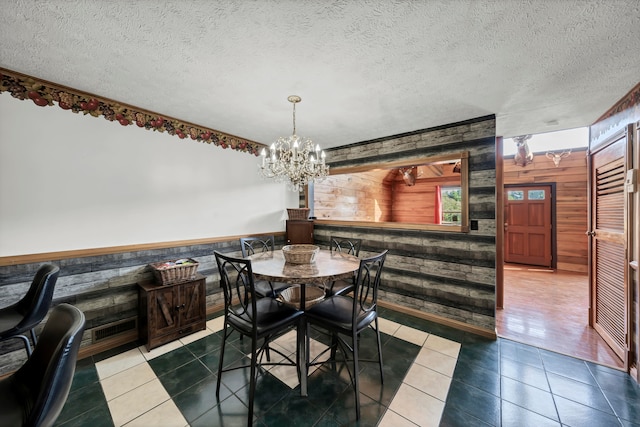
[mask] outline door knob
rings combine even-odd
[[[589,236],[595,236],[596,234],[596,232],[594,231],[587,231],[585,234]]]

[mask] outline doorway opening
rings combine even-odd
[[[502,309],[498,309],[496,315],[496,328],[499,336],[587,360],[622,369],[621,362],[599,334],[589,324],[588,238],[585,234],[588,228],[588,172],[587,163],[588,127],[568,135],[567,131],[544,135],[546,139],[537,145],[538,135],[534,135],[529,142],[532,153],[532,160],[525,164],[516,162],[509,150],[514,154],[516,145],[513,141],[505,140],[502,170],[502,214],[504,218],[503,251],[504,261],[502,276]],[[543,201],[548,198],[550,202],[548,208]]]

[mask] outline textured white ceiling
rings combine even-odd
[[[505,137],[588,126],[640,81],[640,0],[443,0],[439,1],[379,0],[335,1],[259,0],[177,1],[135,0],[9,0],[0,6],[0,66],[266,144],[291,132],[291,105],[285,98],[295,93],[304,99],[297,107],[297,131],[327,148],[493,114],[497,116],[497,133]]]

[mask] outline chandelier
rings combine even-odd
[[[279,137],[275,143],[271,144],[268,156],[265,147],[261,152],[262,161],[259,167],[262,175],[267,178],[273,179],[277,182],[287,182],[290,190],[301,192],[309,182],[322,179],[328,175],[329,166],[325,164],[325,152],[321,150],[319,145],[315,145],[309,138],[300,137],[296,134],[295,113],[295,105],[301,101],[300,96],[292,95],[287,98],[293,105],[293,135],[286,137]]]

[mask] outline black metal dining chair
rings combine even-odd
[[[275,240],[273,235],[268,236],[250,237],[240,238],[240,241],[242,257],[245,258],[256,253],[269,252],[273,252],[275,247]],[[257,296],[262,297],[267,297],[276,298],[283,290],[292,286],[291,284],[274,282],[263,280],[257,280],[255,283],[255,291]]]
[[[25,363],[11,375],[0,380],[0,426],[31,426],[46,427],[54,425],[66,402],[73,379],[79,349],[85,324],[85,315],[77,308],[68,304],[61,304],[53,308],[33,352]]]
[[[362,241],[361,239],[350,238],[335,236],[331,236],[330,241],[329,248],[331,252],[343,252],[358,257],[360,252]],[[353,279],[340,279],[333,282],[327,287],[326,292],[327,296],[336,295],[345,295],[353,291],[354,288],[355,274]]]
[[[223,373],[233,370],[246,368],[250,368],[248,425],[252,425],[253,419],[253,410],[258,370],[265,366],[279,365],[296,367],[300,376],[298,354],[295,361],[275,348],[270,348],[269,343],[275,338],[281,335],[293,327],[298,327],[304,313],[273,298],[260,298],[256,297],[251,260],[242,258],[236,258],[214,251],[224,295],[224,329],[219,359],[216,392],[216,396],[219,400],[221,379]],[[251,359],[249,364],[239,362],[224,368],[224,360],[225,346],[229,337],[234,331],[251,339]],[[273,351],[285,359],[280,362],[269,362],[269,351]],[[263,362],[264,355],[268,361]]]
[[[359,362],[379,362],[381,384],[384,380],[382,352],[378,323],[377,304],[381,274],[388,250],[368,258],[361,259],[352,296],[334,295],[311,307],[305,311],[305,317],[309,325],[315,325],[321,329],[327,330],[331,335],[331,345],[307,365],[315,365],[325,362],[317,362],[326,351],[331,351],[329,360],[335,362],[338,346],[343,354],[348,372],[355,392],[356,412],[356,419],[360,420],[359,377]],[[370,327],[376,332],[378,360],[359,360],[359,333]],[[349,369],[349,362],[353,363],[353,370]]]
[[[29,339],[26,335],[28,330],[35,346],[37,342],[35,328],[46,316],[50,308],[55,287],[60,269],[56,266],[52,264],[44,264],[37,271],[25,296],[17,302],[9,306],[0,309],[0,341],[15,338],[22,339],[28,356],[31,356],[32,351]]]

